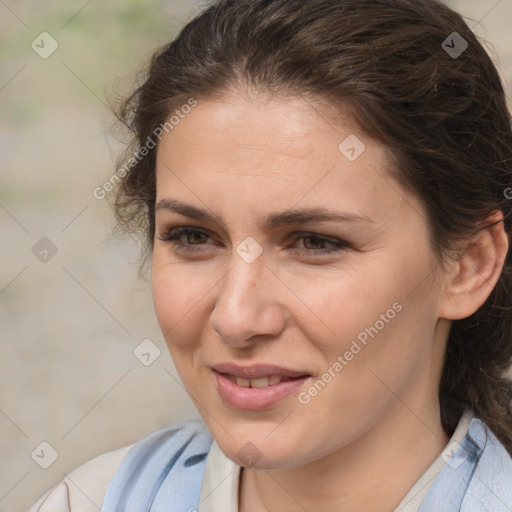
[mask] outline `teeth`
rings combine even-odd
[[[229,378],[233,381],[236,381],[237,385],[244,387],[261,388],[277,384],[282,381],[289,380],[289,378],[278,376],[263,377],[255,379],[248,379],[239,377],[235,377],[229,374]]]
[[[268,387],[269,385],[269,377],[263,377],[255,379],[250,379],[250,381],[251,387],[255,388],[259,388]]]
[[[269,385],[273,385],[278,383],[283,379],[279,376],[271,376],[269,379]]]

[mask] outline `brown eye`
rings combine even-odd
[[[198,244],[205,243],[205,242],[208,237],[205,233],[198,231],[193,231],[185,234],[186,236],[187,242],[191,244]]]
[[[186,251],[201,251],[208,250],[208,246],[213,245],[209,241],[211,238],[209,234],[196,228],[190,227],[179,227],[181,228],[171,229],[163,233],[159,237],[159,239],[171,245],[175,250],[183,252]]]
[[[306,249],[314,250],[317,249],[323,249],[325,246],[326,240],[318,237],[312,236],[306,236],[308,237],[303,237],[303,242]]]
[[[311,256],[323,256],[348,250],[350,247],[350,243],[337,239],[333,239],[310,233],[296,233],[296,241],[303,245],[292,249],[296,253],[300,255]]]

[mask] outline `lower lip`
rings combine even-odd
[[[214,371],[217,382],[217,388],[220,395],[225,402],[234,407],[242,410],[255,411],[268,408],[275,404],[285,397],[299,390],[310,377],[306,376],[301,378],[283,382],[262,388],[253,388],[243,387],[238,385],[225,375]]]

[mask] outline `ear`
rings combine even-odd
[[[504,225],[502,212],[498,211],[488,217],[485,227],[476,232],[459,254],[459,257],[448,272],[445,291],[441,304],[440,317],[451,320],[455,320],[468,317],[478,310],[488,298],[497,283],[503,268],[509,245],[508,238]]]

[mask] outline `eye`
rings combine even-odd
[[[297,241],[302,240],[303,248],[291,249],[296,253],[303,255],[324,255],[344,251],[350,248],[350,243],[337,239],[328,238],[314,233],[297,233],[295,238]]]
[[[175,249],[179,251],[194,252],[203,252],[207,250],[206,246],[215,244],[207,241],[212,238],[206,231],[190,226],[171,229],[162,233],[158,238],[163,241],[170,244]],[[302,232],[292,234],[296,243],[302,241],[303,247],[291,247],[290,250],[294,253],[301,256],[321,256],[343,251],[350,249],[350,244],[342,240],[327,237],[314,233],[307,233]]]
[[[159,239],[170,244],[179,250],[190,251],[202,251],[199,246],[203,246],[208,238],[211,238],[209,234],[203,231],[193,227],[179,227],[181,228],[172,229],[160,234]]]

